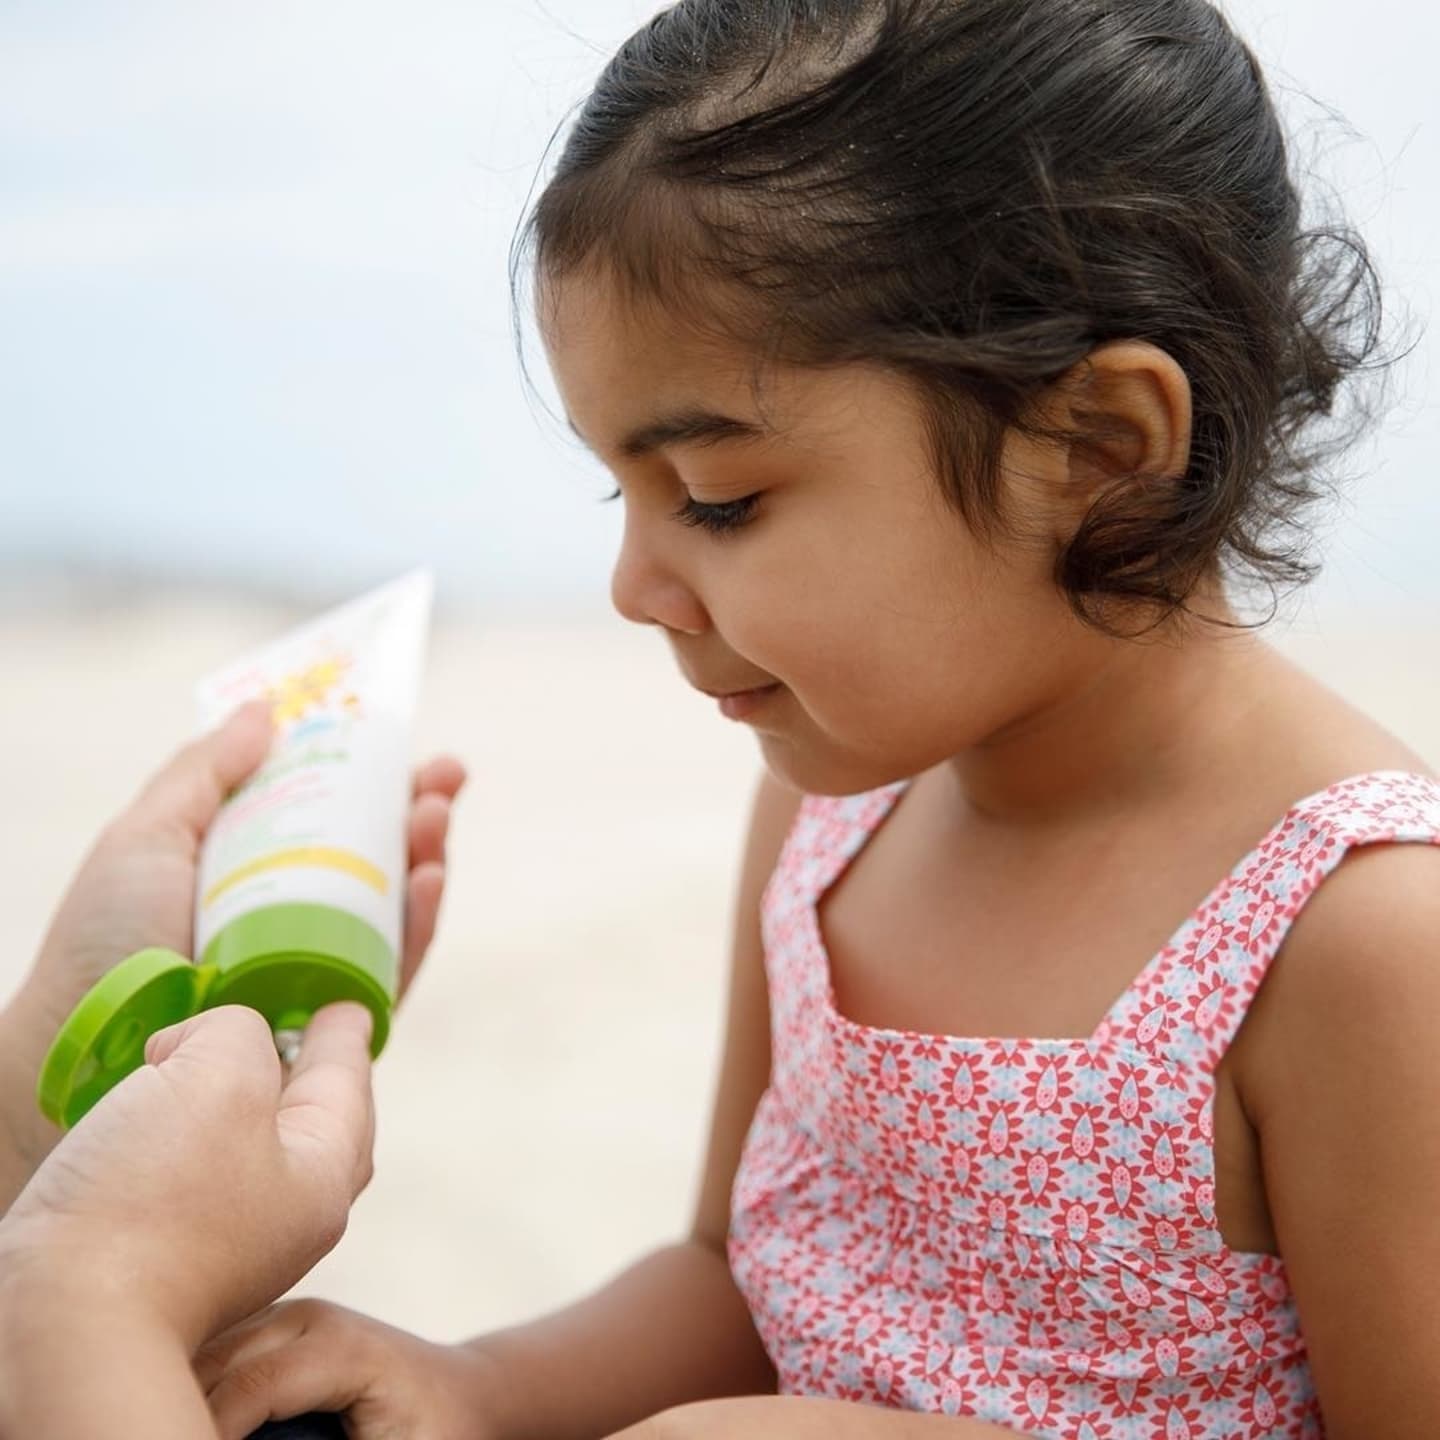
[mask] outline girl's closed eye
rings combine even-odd
[[[713,534],[731,533],[741,528],[753,518],[760,496],[758,492],[731,500],[712,503],[701,502],[687,495],[683,502],[672,514],[672,518],[687,526],[702,528]],[[603,499],[611,501],[621,498],[621,491],[617,488]]]
[[[688,526],[702,528],[714,534],[730,533],[740,529],[752,519],[760,497],[757,492],[746,496],[717,503],[705,503],[688,496],[671,517]]]

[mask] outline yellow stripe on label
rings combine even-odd
[[[232,888],[257,875],[274,870],[298,867],[316,867],[337,870],[350,875],[384,895],[389,889],[386,875],[380,868],[354,852],[334,847],[300,847],[263,856],[238,867],[218,881],[205,893],[202,904],[207,907]]]

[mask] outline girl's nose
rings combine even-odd
[[[611,597],[614,608],[624,618],[638,624],[656,625],[678,633],[699,634],[708,628],[708,616],[695,593],[647,536],[641,533],[645,527],[627,514],[624,537],[611,576]]]

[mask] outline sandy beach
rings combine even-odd
[[[470,765],[473,781],[455,820],[451,885],[439,938],[377,1071],[380,1121],[376,1174],[340,1247],[300,1287],[440,1339],[520,1319],[579,1294],[687,1223],[713,1078],[736,852],[757,764],[751,737],[677,684],[660,640],[617,623],[478,618],[441,623],[433,642],[415,753],[455,750]],[[189,730],[192,679],[285,628],[296,614],[257,602],[162,594],[0,616],[4,695],[0,710],[0,845],[7,885],[0,927],[0,992],[9,993],[34,950],[49,911],[91,834]],[[1440,765],[1440,682],[1435,661],[1440,614],[1416,614],[1402,624],[1299,626],[1274,637],[1286,651]]]

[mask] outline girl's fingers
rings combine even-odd
[[[413,870],[416,866],[429,862],[443,863],[451,813],[451,800],[437,793],[427,792],[418,797],[412,805],[408,825],[409,868]]]
[[[319,1337],[304,1335],[284,1348],[273,1348],[228,1369],[209,1392],[208,1399],[217,1429],[224,1440],[243,1440],[267,1420],[292,1417],[314,1411],[342,1413],[361,1397],[369,1378],[360,1376],[345,1355],[338,1356]]]
[[[192,1357],[192,1369],[201,1388],[208,1394],[227,1372],[259,1357],[269,1351],[282,1348],[299,1338],[307,1329],[302,1307],[292,1302],[283,1302],[268,1307],[207,1341]]]
[[[416,866],[410,875],[408,883],[404,941],[400,979],[397,1000],[405,994],[434,935],[445,881],[445,869],[438,861],[426,861]]]
[[[464,765],[455,756],[443,755],[431,759],[414,771],[412,794],[416,797],[426,793],[437,793],[453,800],[465,783],[467,775]]]

